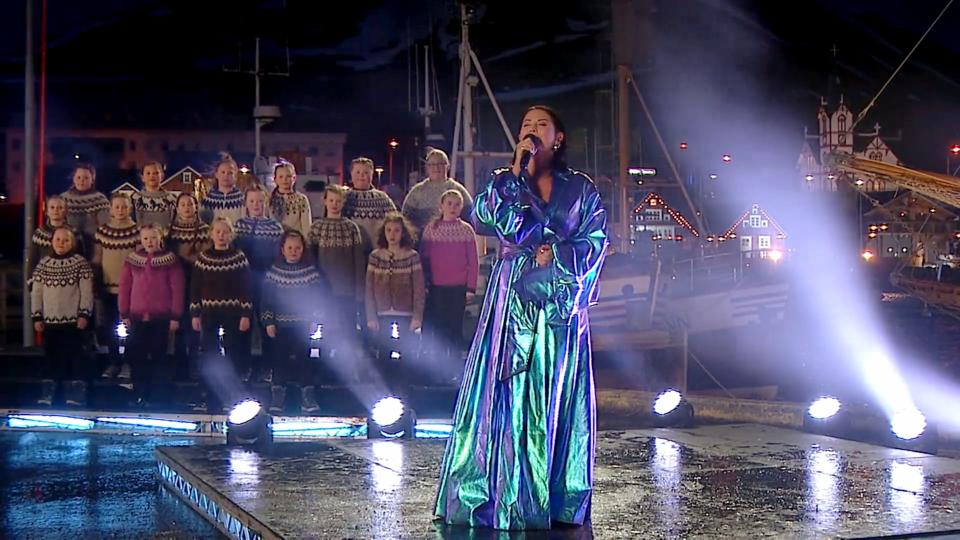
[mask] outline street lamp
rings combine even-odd
[[[388,144],[389,148],[388,159],[388,181],[392,184],[394,179],[393,172],[393,157],[394,153],[399,146],[399,143],[396,138],[391,138]]]
[[[952,174],[951,169],[951,161],[953,157],[960,156],[960,144],[955,143],[949,147],[949,150],[947,156],[947,174]]]
[[[730,163],[732,160],[732,156],[729,154],[723,154],[722,158],[721,158],[723,162],[728,163]]]
[[[377,185],[381,185],[381,181],[382,173],[384,172],[384,168],[382,166],[378,166],[374,169],[377,174]]]

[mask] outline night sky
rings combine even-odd
[[[252,67],[254,37],[261,36],[264,68],[272,72],[286,69],[285,46],[290,52],[290,77],[270,77],[263,83],[262,103],[280,105],[284,117],[266,129],[347,132],[347,156],[369,154],[381,160],[390,137],[397,136],[407,149],[422,123],[408,108],[408,67],[411,45],[433,44],[443,113],[437,121],[450,140],[455,111],[459,4],[442,0],[344,3],[335,14],[326,2],[273,0],[238,2],[111,0],[84,2],[49,0],[49,125],[56,127],[124,127],[201,129],[245,129],[252,124],[253,85],[251,76],[224,72],[222,68]],[[636,67],[637,79],[670,146],[688,139],[695,170],[708,171],[722,153],[733,153],[738,174],[750,183],[774,184],[796,160],[805,126],[813,130],[820,95],[836,101],[841,93],[855,113],[868,102],[946,2],[871,2],[864,0],[790,2],[681,0],[653,1]],[[512,127],[524,107],[541,101],[558,107],[571,129],[593,129],[609,112],[595,107],[595,92],[613,84],[609,53],[610,3],[568,0],[548,3],[478,2],[471,40]],[[941,171],[949,143],[960,141],[960,74],[956,60],[960,46],[953,30],[960,22],[960,5],[950,9],[857,130],[868,131],[879,121],[886,136],[903,135],[890,144],[907,165]],[[7,126],[23,126],[23,9],[13,2],[0,25],[0,98]],[[664,167],[648,126],[633,101],[633,118],[639,138],[638,160]],[[480,99],[480,143],[492,151],[507,148],[487,102]]]

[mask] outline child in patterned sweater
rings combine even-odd
[[[251,273],[247,257],[233,246],[234,230],[229,220],[223,217],[214,219],[210,229],[213,247],[201,253],[195,262],[191,278],[190,308],[192,330],[201,333],[202,362],[201,373],[206,384],[211,412],[217,409],[215,401],[220,399],[227,410],[240,396],[230,373],[243,373],[247,371],[250,351],[250,332],[253,310]],[[226,361],[220,355],[219,331],[223,330],[222,342]]]
[[[310,358],[310,337],[316,326],[323,299],[321,277],[316,268],[305,255],[306,241],[298,231],[287,231],[283,237],[279,258],[267,273],[262,290],[261,321],[269,338],[266,348],[274,368],[271,407],[271,412],[281,412],[286,397],[286,385],[291,384],[301,387],[301,410],[309,414],[318,410],[314,392],[315,373]]]
[[[120,316],[129,333],[126,354],[132,366],[132,376],[137,407],[148,407],[150,402],[167,393],[169,383],[173,380],[167,353],[168,335],[179,328],[179,320],[184,310],[184,280],[182,267],[176,255],[162,248],[162,231],[158,225],[149,224],[140,228],[141,248],[126,257],[120,280],[119,309]]]
[[[198,202],[191,193],[181,193],[177,199],[177,212],[168,234],[168,248],[179,257],[184,273],[185,283],[185,300],[189,302],[190,281],[193,266],[199,254],[211,246],[209,226],[201,220],[198,214]],[[186,374],[192,380],[199,380],[199,370],[196,353],[199,348],[198,334],[191,331],[190,313],[185,310],[175,337],[174,352],[178,366],[177,371]]]
[[[110,219],[110,202],[105,195],[95,189],[96,170],[92,164],[80,163],[74,166],[72,179],[74,183],[69,190],[61,194],[67,205],[67,223],[82,235],[82,239],[78,239],[79,244],[88,248],[92,245],[97,228]]]
[[[34,324],[34,330],[41,333],[45,355],[40,398],[37,403],[46,406],[52,405],[56,387],[55,379],[62,379],[67,406],[83,406],[86,401],[86,381],[90,375],[90,367],[84,352],[85,333],[91,320],[94,301],[93,292],[93,272],[88,262],[78,254],[74,253],[75,236],[71,228],[63,226],[55,230],[52,237],[53,253],[42,258],[33,271],[31,282],[31,313]]]
[[[149,161],[141,168],[141,177],[143,184],[143,190],[132,195],[133,212],[135,221],[141,226],[149,224],[156,224],[166,233],[175,217],[177,196],[173,193],[164,190],[160,187],[163,180],[164,165],[158,161]]]
[[[101,376],[107,378],[117,377],[129,380],[130,370],[129,364],[120,365],[119,342],[116,330],[119,323],[118,306],[119,281],[126,256],[133,252],[140,243],[138,226],[131,218],[131,201],[127,195],[117,193],[111,199],[110,220],[98,228],[96,233],[92,265],[99,281],[97,308],[97,337],[99,345],[107,345],[109,354],[109,364]]]
[[[55,195],[47,198],[45,206],[46,214],[45,224],[35,229],[33,236],[32,234],[29,257],[31,268],[35,267],[42,258],[53,253],[52,238],[56,228],[67,227],[73,231],[76,241],[74,251],[82,256],[86,256],[79,232],[67,224],[67,208],[65,199],[61,196]]]
[[[285,230],[297,230],[305,238],[309,235],[312,222],[312,215],[310,202],[306,195],[296,191],[296,170],[293,164],[281,159],[274,167],[273,177],[276,186],[270,195],[268,205],[268,212],[269,216],[281,223]]]
[[[423,272],[419,255],[412,247],[415,241],[411,228],[405,217],[394,211],[386,216],[377,238],[377,248],[369,255],[366,279],[366,309],[367,327],[374,333],[381,370],[402,386],[407,378],[408,373],[399,369],[399,365],[412,365],[417,347],[417,340],[422,324],[425,299],[425,288]]]
[[[447,190],[440,199],[440,217],[433,220],[424,228],[419,251],[424,265],[428,291],[425,313],[424,347],[432,352],[431,357],[440,360],[441,364],[438,375],[447,380],[463,371],[459,356],[463,343],[463,329],[465,306],[473,299],[476,289],[479,270],[476,235],[471,225],[460,218],[464,202],[462,194],[456,190]]]

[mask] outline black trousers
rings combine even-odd
[[[132,321],[126,344],[125,356],[131,366],[135,397],[150,401],[157,401],[168,397],[173,371],[171,361],[168,357],[167,350],[169,331],[169,319],[145,321]]]
[[[239,329],[240,314],[218,314],[202,316],[200,373],[208,392],[208,405],[218,397],[222,403],[230,404],[241,397],[243,386],[239,375],[249,368],[250,348],[250,330],[241,333]],[[218,332],[222,326],[224,334],[221,339]],[[225,355],[220,355],[221,341]]]
[[[44,353],[43,378],[66,380],[87,380],[91,378],[95,368],[90,361],[85,347],[86,339],[86,331],[78,329],[75,323],[58,325],[46,325],[42,334]]]
[[[375,364],[390,389],[405,395],[413,376],[413,371],[416,366],[420,335],[410,330],[411,316],[378,316],[379,329],[373,336],[374,344],[377,360]]]
[[[273,379],[274,384],[295,384],[303,386],[313,385],[315,381],[315,367],[310,357],[310,336],[314,330],[309,323],[297,323],[277,327],[277,333],[276,338],[265,337],[265,354],[274,368]]]
[[[434,356],[447,362],[452,356],[459,360],[459,354],[463,346],[463,325],[465,310],[466,286],[435,286],[430,288],[426,301],[424,319],[424,349],[428,351]]]
[[[104,292],[97,301],[96,306],[97,312],[96,317],[96,336],[99,345],[104,345],[108,347],[108,354],[109,364],[119,366],[121,360],[119,349],[120,341],[116,333],[116,328],[120,321],[118,307],[118,295]]]

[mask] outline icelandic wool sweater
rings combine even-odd
[[[410,249],[405,253],[395,255],[387,249],[378,248],[369,255],[366,282],[366,312],[368,320],[374,320],[379,315],[402,315],[411,316],[415,319],[422,320],[425,302],[425,284],[420,258],[416,251]]]
[[[182,315],[184,307],[184,275],[182,266],[176,255],[169,251],[160,251],[153,253],[140,250],[128,255],[124,263],[120,280],[118,304],[121,319],[131,318],[138,321],[165,319],[179,319]]]
[[[303,261],[291,264],[284,261],[275,264],[268,270],[263,285],[261,296],[262,301],[261,320],[264,326],[274,325],[283,326],[298,323],[317,321],[322,303],[322,282],[320,274],[313,265]]]
[[[161,190],[156,192],[149,192],[145,190],[133,194],[131,198],[134,218],[137,223],[141,226],[152,224],[162,227],[165,233],[169,228],[176,214],[177,196],[173,193]]]
[[[347,194],[342,213],[344,217],[356,223],[364,234],[364,239],[369,249],[376,243],[378,230],[386,213],[396,210],[396,206],[386,193],[374,188],[364,190],[350,189]]]
[[[432,219],[439,216],[439,207],[443,193],[449,190],[456,190],[463,196],[464,202],[461,218],[467,220],[472,212],[473,200],[466,188],[458,182],[451,178],[441,181],[433,181],[428,178],[419,182],[412,187],[403,202],[402,212],[407,218],[418,230],[422,230]]]
[[[336,297],[354,297],[358,302],[364,299],[364,281],[366,273],[366,260],[362,235],[357,224],[347,219],[322,218],[314,222],[311,228],[309,241],[315,252],[318,269],[326,281],[332,295]]]
[[[307,238],[310,231],[312,220],[312,214],[310,202],[306,195],[298,192],[281,193],[275,188],[270,195],[268,203],[268,215],[282,224],[285,230],[294,230],[299,232]]]
[[[99,227],[96,232],[94,254],[92,262],[94,267],[98,269],[103,287],[111,294],[118,294],[119,280],[122,272],[123,264],[127,256],[134,251],[140,245],[139,230],[138,225],[128,218],[127,220],[120,222],[111,221]]]
[[[94,301],[93,292],[93,274],[91,266],[81,255],[75,253],[66,255],[52,255],[44,257],[35,268],[32,277],[31,300],[31,312],[33,321],[41,321],[48,325],[75,325],[80,317],[91,319]]]
[[[235,187],[226,193],[221,192],[218,187],[213,187],[206,195],[200,203],[201,216],[204,221],[211,223],[216,217],[225,217],[233,224],[245,216],[245,198],[244,193]]]
[[[66,201],[67,211],[67,223],[88,238],[92,239],[100,225],[107,223],[110,219],[110,201],[104,194],[93,189],[82,192],[72,188],[60,195]]]
[[[194,264],[190,287],[190,313],[195,317],[252,316],[253,307],[252,290],[252,279],[248,259],[242,252],[231,247],[225,250],[208,249],[201,253]]]
[[[178,217],[172,222],[168,235],[168,248],[181,258],[184,263],[192,266],[201,252],[211,247],[211,243],[208,225],[204,223],[197,217],[192,221],[183,221]]]
[[[275,219],[263,217],[244,217],[237,221],[234,228],[236,235],[235,244],[247,257],[253,271],[261,274],[268,269],[279,254],[280,247],[280,240],[284,232],[283,226]]]
[[[479,269],[476,236],[472,227],[465,221],[458,219],[454,221],[438,220],[428,225],[424,229],[419,251],[422,258],[428,283],[433,286],[466,286],[469,292],[475,292],[477,284]]]
[[[56,228],[48,222],[36,229],[32,235],[29,255],[32,267],[34,269],[39,262],[43,257],[54,254],[52,246],[52,238]],[[83,237],[78,231],[68,225],[64,225],[74,231],[75,240],[74,252],[83,256],[86,255]]]

